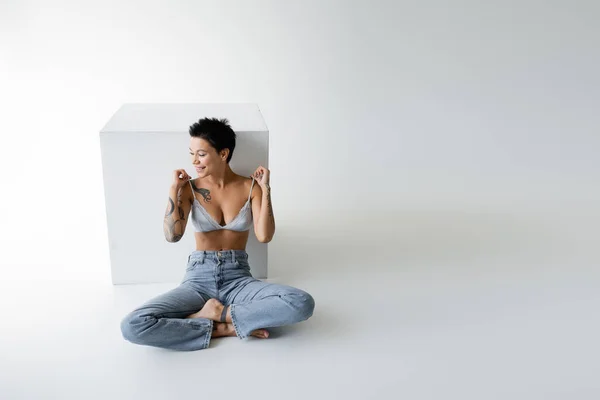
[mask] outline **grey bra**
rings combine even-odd
[[[218,223],[214,219],[196,198],[192,184],[190,179],[190,185],[192,189],[192,193],[194,197],[194,201],[192,205],[191,220],[196,232],[205,232],[223,229],[242,232],[249,230],[253,222],[251,204],[251,197],[253,185],[255,181],[253,177],[251,187],[247,202],[243,205],[241,209],[234,219],[227,224],[223,226]]]

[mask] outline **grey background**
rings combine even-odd
[[[598,345],[600,182],[599,134],[600,6],[597,1],[277,1],[169,1],[41,2],[1,1],[0,6],[0,133],[0,167],[3,211],[0,259],[5,340],[0,343],[7,398],[82,398],[165,398],[184,387],[207,396],[243,397],[288,398],[535,399],[600,399],[597,375],[600,352]],[[169,285],[120,291],[111,287],[98,132],[120,104],[139,102],[246,102],[258,104],[269,126],[271,183],[278,234],[269,245],[269,276],[275,281],[307,289],[317,300],[314,318],[270,342],[240,343],[226,339],[205,353],[181,355],[132,348],[119,338],[118,317]],[[222,374],[234,364],[239,372],[234,381]],[[64,323],[61,314],[86,324]],[[49,369],[67,372],[60,376],[46,373]],[[96,377],[102,375],[106,384],[98,387]]]

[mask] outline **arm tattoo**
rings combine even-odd
[[[181,230],[181,220],[177,220],[173,221],[166,221],[164,225],[164,231],[167,241],[172,242],[177,242],[182,238],[183,234],[179,233]]]
[[[181,192],[178,196],[178,203],[179,215],[181,220],[184,220],[184,212],[182,206],[183,203],[181,197]]]
[[[175,204],[172,198],[170,196],[168,200],[169,201],[166,213],[164,219],[163,227],[165,238],[170,242],[177,242],[182,238],[183,234],[184,213],[182,207],[181,196],[182,195],[178,194],[178,210],[177,214],[174,213],[175,209]],[[176,218],[178,214],[179,218]]]
[[[270,189],[267,193],[267,200],[268,214],[271,219],[273,219],[273,211],[271,202],[271,198]]]
[[[165,218],[166,217],[170,216],[173,213],[174,209],[174,204],[173,200],[169,197],[169,201],[168,208],[165,214]]]

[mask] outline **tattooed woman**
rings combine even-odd
[[[263,282],[253,277],[245,248],[252,228],[259,242],[266,243],[271,241],[275,232],[275,221],[271,200],[270,171],[260,165],[249,178],[234,173],[229,164],[235,149],[236,135],[226,119],[203,118],[189,128],[190,140],[189,154],[198,177],[192,179],[183,168],[174,171],[164,221],[164,232],[167,242],[176,243],[183,237],[190,213],[194,230],[196,249],[189,255],[185,274],[179,286],[148,301],[128,314],[121,322],[121,330],[124,338],[133,343],[176,350],[197,350],[209,347],[210,338],[228,336],[266,338],[270,335],[267,328],[288,325],[308,319],[313,313],[314,301],[311,295],[302,290],[288,286]]]

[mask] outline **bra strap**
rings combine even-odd
[[[192,181],[191,179],[187,182],[189,182],[191,188],[192,202],[193,203],[195,199],[194,189],[192,185]]]
[[[250,191],[248,199],[248,201],[250,201],[253,187],[255,180],[253,176],[252,178],[252,182]]]

